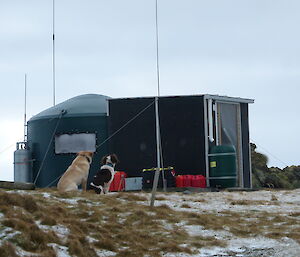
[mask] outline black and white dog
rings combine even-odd
[[[98,194],[107,194],[109,190],[110,185],[114,177],[115,172],[114,168],[115,166],[119,161],[116,155],[114,154],[110,154],[112,155],[107,155],[102,158],[101,163],[102,165],[100,169],[93,178],[92,182],[90,184],[91,188]]]

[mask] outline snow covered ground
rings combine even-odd
[[[181,253],[173,253],[163,252],[161,256],[170,257],[202,257],[225,256],[248,257],[300,257],[300,189],[297,190],[265,190],[249,192],[209,192],[193,193],[188,191],[181,193],[157,193],[156,197],[155,206],[167,206],[178,213],[193,213],[210,217],[215,217],[217,223],[224,220],[224,224],[218,224],[215,229],[213,224],[192,224],[187,220],[174,224],[178,227],[185,230],[190,236],[209,237],[226,243],[226,246],[205,246],[198,249],[193,249],[193,254]],[[90,207],[102,205],[101,203],[87,199],[83,196],[79,196],[68,198],[61,198],[57,196],[56,192],[50,191],[45,192],[41,191],[24,191],[19,190],[6,192],[37,196],[45,201],[59,202],[67,206],[66,208],[75,208],[80,203]],[[126,199],[136,197],[142,197],[142,199],[137,200],[135,204],[142,205],[149,205],[150,194],[143,192],[138,192],[134,193],[123,193],[127,196],[122,198],[120,193],[112,193],[110,194],[126,204]],[[67,226],[58,224],[54,225],[42,225],[40,221],[36,221],[37,226],[44,231],[52,231],[61,239],[68,236],[70,232]],[[6,240],[8,240],[21,232],[15,231],[11,227],[0,226],[0,245]],[[61,244],[49,243],[48,245],[53,248],[57,256],[66,257],[71,256],[66,246]],[[244,234],[233,233],[230,223],[226,224],[226,219],[221,219],[226,215],[232,219],[236,218],[236,224],[233,224]],[[113,251],[97,249],[95,251],[98,256],[114,256],[118,254]],[[18,256],[40,256],[34,253],[29,253],[16,246]],[[174,225],[163,220],[161,221],[167,231],[171,231]],[[244,235],[247,229],[256,231],[255,235],[254,234]],[[91,244],[96,240],[87,234],[86,238]],[[118,214],[121,220],[129,214],[126,212]],[[0,210],[0,221],[5,220],[5,216]],[[243,229],[243,226],[253,226],[248,228]],[[245,223],[240,224],[241,220]],[[294,233],[292,237],[290,233]]]
[[[271,217],[275,214],[285,216],[293,214],[298,218],[298,224],[294,226],[300,237],[300,227],[299,223],[300,215],[300,189],[296,190],[286,190],[272,191],[266,190],[247,192],[213,192],[199,193],[183,194],[179,193],[165,194],[158,194],[158,197],[165,198],[165,200],[156,201],[157,206],[165,204],[173,209],[178,211],[182,210],[182,204],[186,203],[191,207],[183,209],[186,211],[199,213],[203,212],[218,213],[225,211],[236,212],[240,213],[247,212],[269,213]],[[207,230],[200,226],[191,226],[185,225],[184,227],[191,235],[208,235],[225,240],[228,244],[227,248],[217,247],[200,249],[199,253],[195,255],[179,254],[167,254],[166,257],[176,257],[191,256],[198,257],[227,256],[252,257],[260,256],[271,257],[300,257],[300,244],[294,240],[286,237],[276,240],[262,236],[245,238],[237,237],[230,233],[225,231]]]

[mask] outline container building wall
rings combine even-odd
[[[55,154],[55,143],[54,137],[52,141],[53,134],[59,118],[51,118],[49,119],[39,119],[28,122],[28,145],[33,155],[33,182],[34,182],[40,169],[40,173],[36,182],[36,187],[46,187],[64,172],[75,158],[76,154]],[[107,138],[107,116],[96,116],[84,117],[76,117],[62,118],[54,135],[80,133],[96,133],[96,145],[98,145]],[[107,154],[108,146],[105,144],[98,148],[93,158],[89,175],[89,182],[100,166],[100,160],[103,155]],[[48,146],[50,141],[51,141],[50,148],[46,156]],[[56,186],[58,180],[57,180],[50,186]],[[45,158],[41,171],[40,168],[44,158]]]
[[[162,144],[163,162],[164,167],[173,166],[178,174],[198,174],[205,175],[206,170],[205,157],[204,107],[204,101],[202,96],[182,96],[178,97],[163,97],[159,98],[159,111],[161,135]],[[156,135],[155,112],[154,97],[151,98],[115,99],[109,99],[109,135],[113,135],[118,130],[139,113],[143,111],[140,115],[131,122],[110,139],[110,152],[114,152],[119,156],[120,160],[119,169],[128,173],[129,177],[142,176],[142,169],[155,167],[157,162],[156,157]]]

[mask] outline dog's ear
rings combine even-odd
[[[116,154],[112,154],[111,156],[110,154],[112,163],[116,164],[119,163],[119,160]]]
[[[101,164],[104,165],[106,164],[106,160],[108,155],[104,155],[106,156],[103,156],[101,160]]]

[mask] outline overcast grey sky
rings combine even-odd
[[[268,151],[269,166],[300,165],[299,141],[300,122],[298,117],[300,84],[300,37],[299,33],[300,15],[300,1],[293,0],[159,0],[159,19],[161,95],[199,94],[215,94],[256,99],[254,104],[250,106],[250,138],[259,145],[260,152]],[[147,96],[156,94],[155,45],[155,0],[85,0],[56,0],[56,103],[81,94],[94,93],[117,97]],[[0,0],[0,83],[1,87],[0,104],[0,180],[13,180],[13,153],[16,141],[22,139],[24,107],[24,74],[28,73],[28,118],[52,106],[52,0]]]

